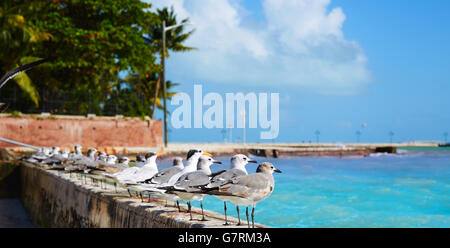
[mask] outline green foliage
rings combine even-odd
[[[106,0],[102,1],[86,0],[36,0],[32,1],[18,0],[4,0],[0,5],[0,46],[5,53],[0,54],[0,72],[3,73],[27,62],[52,55],[55,59],[14,78],[21,91],[13,84],[8,84],[0,90],[0,99],[13,100],[9,110],[17,109],[23,112],[48,112],[62,114],[82,114],[93,113],[99,115],[152,116],[156,108],[161,108],[162,93],[157,90],[158,78],[161,67],[156,61],[156,56],[161,55],[161,25],[163,17],[169,27],[177,23],[175,13],[164,8],[156,13],[149,11],[151,5],[138,0]],[[167,51],[183,51],[195,49],[181,45],[193,31],[183,34],[183,27],[179,27],[167,32]],[[168,90],[176,84],[168,82]],[[125,78],[121,78],[125,73],[129,75]],[[168,98],[175,93],[169,92]],[[144,37],[148,38],[153,42],[149,42]]]
[[[21,112],[16,110],[14,111],[12,111],[10,115],[12,117],[17,117],[15,118],[20,117],[21,117]]]
[[[32,45],[34,45],[42,41],[48,40],[52,35],[38,30],[27,22],[30,17],[33,16],[33,12],[34,4],[26,3],[22,1],[7,0],[3,0],[0,5],[0,48],[2,52],[0,58],[0,73],[1,75],[21,65],[40,59],[28,56],[31,52]],[[31,99],[35,106],[38,106],[39,95],[35,87],[26,73],[21,73],[14,78],[14,80],[27,95]]]
[[[170,8],[170,11],[167,7],[162,9],[158,9],[157,12],[159,18],[157,20],[154,24],[150,26],[148,33],[149,38],[148,41],[150,43],[161,53],[162,49],[162,31],[161,27],[163,19],[166,23],[166,27],[183,23],[188,23],[190,19],[186,18],[178,22],[173,7]],[[191,32],[184,33],[185,25],[182,25],[177,27],[170,30],[166,31],[166,47],[165,56],[168,57],[169,55],[169,50],[177,52],[183,52],[193,50],[197,48],[184,46],[182,43],[186,41],[192,34],[195,30],[189,31]],[[159,55],[162,57],[162,54]]]

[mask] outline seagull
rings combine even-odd
[[[25,160],[25,161],[33,163],[40,162],[50,157],[51,149],[46,147],[42,148],[40,148],[40,150],[33,154],[29,157],[26,157],[22,159]]]
[[[49,156],[55,155],[60,153],[60,148],[58,147],[52,147],[52,149],[49,155],[51,155]]]
[[[138,167],[134,166],[135,167],[128,168],[120,172],[112,175],[120,182],[127,184],[137,184],[138,181],[142,181],[149,178],[153,177],[158,171],[156,161],[158,154],[155,152],[148,152],[145,156],[145,163],[142,167]]]
[[[140,168],[144,165],[146,161],[145,156],[139,155],[137,156],[136,157],[136,162],[135,167]]]
[[[250,227],[248,216],[248,206],[252,205],[252,226],[254,229],[254,211],[257,203],[265,199],[270,196],[274,189],[274,183],[273,172],[282,173],[279,169],[275,168],[273,164],[268,162],[263,162],[258,167],[255,174],[240,176],[229,181],[229,182],[214,188],[204,190],[204,193],[214,195],[230,196],[230,201],[237,205],[242,205],[247,206],[247,211],[246,211],[248,227]]]
[[[184,165],[181,157],[175,157],[173,161],[173,165],[160,171],[152,177],[138,183],[155,184],[160,184],[167,183],[170,178],[177,173],[183,170],[184,169]]]
[[[117,156],[113,155],[108,155],[106,159],[106,163],[109,165],[115,165],[117,160]]]
[[[105,152],[99,151],[98,150],[98,155],[95,159],[94,161],[102,161],[106,162],[107,154]]]
[[[83,157],[82,150],[82,146],[80,145],[76,145],[74,146],[74,150],[73,152],[69,154],[69,159],[77,159]]]
[[[124,156],[122,156],[118,158],[118,164],[115,164],[115,167],[122,169],[130,168],[129,167],[129,162],[131,161],[128,157]]]
[[[99,159],[97,168],[101,170],[107,172],[105,173],[101,173],[108,176],[115,173],[118,173],[130,167],[128,165],[131,160],[128,157],[124,156],[119,157],[118,160],[119,163],[115,164],[116,159],[115,156],[114,155],[109,155],[108,158],[105,158],[105,161],[100,160]],[[110,157],[113,156],[114,156],[114,157]]]
[[[239,176],[248,175],[246,168],[247,163],[257,163],[257,161],[249,158],[243,154],[238,154],[231,157],[230,169],[221,171],[216,173],[216,175],[210,181],[206,188],[214,188],[222,185]],[[223,225],[228,225],[227,218],[227,212],[226,201],[230,200],[230,196],[217,195],[219,196],[215,196],[224,202],[225,224]],[[241,225],[240,218],[239,205],[236,205],[238,216],[239,221],[237,225]]]
[[[181,176],[187,173],[196,171],[197,169],[197,164],[199,159],[201,155],[205,155],[211,157],[212,157],[212,155],[203,151],[199,149],[190,149],[187,155],[187,163],[185,167],[179,172],[175,174],[171,177],[170,178],[165,186],[169,186],[174,185]]]
[[[172,194],[164,194],[165,190],[160,189],[157,187],[173,186],[181,176],[187,173],[192,172],[197,170],[197,166],[200,156],[204,155],[212,157],[212,155],[203,151],[199,149],[192,149],[188,151],[187,158],[187,163],[182,170],[174,174],[164,183],[157,185],[140,185],[135,188],[149,192],[157,193],[161,194],[161,198],[163,198],[167,200],[176,201],[178,209],[180,212],[181,210],[177,201],[181,199],[176,195]]]
[[[210,177],[212,173],[210,167],[213,163],[222,164],[220,161],[214,160],[208,156],[202,155],[198,160],[197,171],[190,172],[182,175],[173,186],[170,186],[165,189],[167,189],[166,193],[173,193],[177,195],[182,199],[186,201],[188,205],[188,210],[190,214],[190,220],[192,220],[191,205],[191,201],[196,200],[200,200],[201,204],[200,204],[202,211],[202,221],[206,220],[204,215],[203,206],[203,198],[207,195],[201,193],[202,189],[199,187],[209,183]]]
[[[165,194],[158,189],[154,188],[167,183],[170,178],[175,174],[183,170],[184,166],[183,162],[181,157],[175,157],[173,161],[173,165],[160,171],[152,177],[143,181],[138,182],[146,185],[142,185],[135,187],[139,190],[143,190],[149,192],[158,193],[160,197],[166,200],[166,207],[167,205],[167,200],[176,201],[176,205],[181,213],[181,210],[179,206],[179,202],[180,198],[176,195],[172,194]]]
[[[159,184],[141,184],[135,187],[136,189],[154,193],[158,193],[163,198],[167,200],[176,201],[178,209],[180,212],[181,210],[177,201],[181,199],[177,195],[173,194],[164,194],[166,190],[164,189],[160,189],[159,187],[173,186],[182,175],[191,172],[196,171],[199,158],[202,154],[208,156],[212,157],[212,155],[203,151],[199,149],[190,149],[187,155],[187,165],[182,169],[171,176],[166,182]],[[148,179],[148,176],[147,178],[138,181],[142,181]]]
[[[64,150],[60,153],[58,153],[53,155],[48,158],[43,160],[42,163],[46,164],[51,165],[61,164],[68,159],[69,152],[68,150]]]
[[[80,155],[81,154],[77,153],[81,151],[81,146],[77,146],[80,148],[76,148],[74,154],[71,158],[69,153],[69,159],[67,163],[66,164],[65,170],[68,171],[78,171],[83,170],[81,171],[87,172],[91,169],[97,168],[98,163],[95,161],[95,153],[98,151],[94,148],[89,148],[86,156]]]

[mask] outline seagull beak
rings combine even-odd
[[[220,164],[222,164],[222,162],[215,160],[213,160],[213,163]]]
[[[158,157],[162,155],[162,153],[158,152],[157,151],[156,156],[158,156]]]
[[[282,173],[282,171],[276,168],[275,167],[274,172],[281,173]]]
[[[259,163],[255,160],[248,160],[249,163]]]
[[[129,160],[129,162],[136,162],[136,160]]]
[[[203,152],[202,155],[205,155],[210,157],[214,156],[212,154],[205,152]]]

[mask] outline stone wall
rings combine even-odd
[[[149,228],[179,228],[202,227],[224,227],[224,216],[217,213],[205,210],[207,221],[201,221],[201,210],[193,207],[193,221],[189,221],[189,216],[183,203],[182,212],[178,212],[177,208],[165,206],[165,202],[153,197],[143,196],[144,203],[140,197],[130,197],[125,188],[116,187],[110,182],[106,184],[98,181],[94,183],[91,178],[87,178],[75,173],[71,174],[52,170],[46,170],[36,165],[20,161],[21,199],[25,208],[36,225],[40,227],[78,227]],[[229,222],[237,224],[237,218],[228,217]],[[259,224],[254,225],[258,227],[264,227]],[[236,227],[234,224],[226,227]],[[244,228],[248,225],[240,225]]]
[[[19,117],[14,117],[7,115],[0,115],[0,137],[9,139],[40,147],[50,147],[54,146],[65,147],[72,147],[76,144],[80,144],[84,147],[162,147],[162,120],[142,120],[138,118],[93,117],[91,118],[68,116],[47,116],[47,117],[28,115],[23,115]],[[14,147],[15,145],[3,142],[0,142],[0,147]]]

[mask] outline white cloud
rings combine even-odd
[[[353,94],[359,92],[371,79],[371,75],[367,68],[367,59],[362,49],[356,41],[345,40],[342,27],[346,17],[341,8],[328,9],[331,0],[263,0],[264,18],[264,25],[244,25],[244,19],[251,10],[245,10],[241,5],[239,0],[188,0],[155,0],[150,2],[157,8],[173,5],[176,13],[180,19],[187,17],[193,22],[196,30],[192,37],[185,44],[199,49],[186,53],[173,54],[167,64],[177,70],[169,73],[175,81],[185,82],[189,80],[204,83],[214,82],[228,84],[233,87],[245,84],[270,87],[277,86],[293,89],[306,89],[324,94]]]

